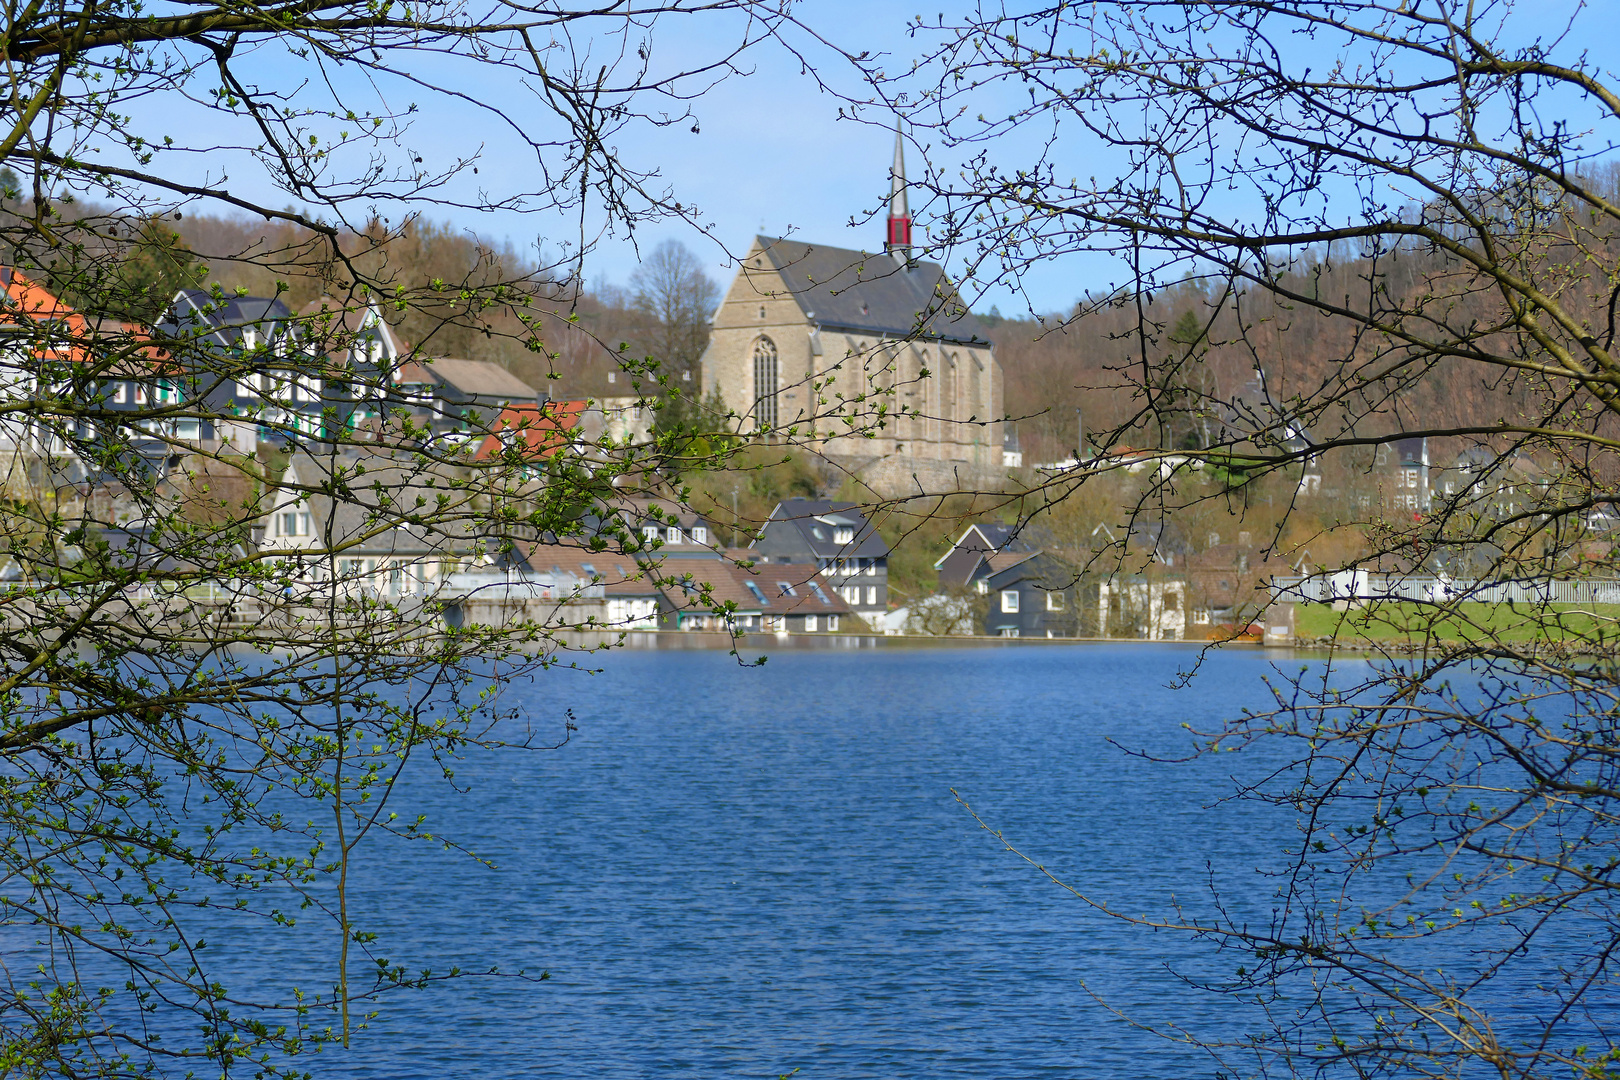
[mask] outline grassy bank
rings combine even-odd
[[[1569,640],[1620,642],[1620,605],[1547,604],[1543,605],[1468,602],[1444,605],[1406,601],[1380,601],[1338,612],[1329,604],[1297,604],[1294,628],[1299,639],[1359,640],[1373,642],[1415,642],[1424,640],[1458,642]]]

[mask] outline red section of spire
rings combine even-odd
[[[888,220],[888,246],[890,250],[911,246],[911,234],[912,222],[910,216],[890,216]]]

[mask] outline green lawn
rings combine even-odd
[[[1464,642],[1551,640],[1579,640],[1620,646],[1620,605],[1554,604],[1550,605],[1463,603],[1449,609],[1413,602],[1382,601],[1343,611],[1335,611],[1330,604],[1296,604],[1295,626],[1297,638],[1332,638],[1349,641],[1418,641],[1429,639]]]

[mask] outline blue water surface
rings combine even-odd
[[[556,672],[506,690],[504,706],[521,706],[544,731],[571,708],[579,729],[560,751],[478,754],[458,766],[459,795],[424,770],[398,796],[401,812],[427,811],[438,829],[498,865],[494,871],[463,855],[395,843],[362,848],[356,868],[357,922],[380,933],[383,954],[419,967],[547,971],[548,980],[464,979],[393,999],[349,1052],[329,1050],[307,1063],[324,1076],[774,1077],[798,1068],[800,1078],[1213,1076],[1209,1058],[1119,1019],[1186,1026],[1208,1037],[1255,1027],[1226,1001],[1191,992],[1170,971],[1226,964],[1177,936],[1122,925],[1051,882],[980,827],[951,790],[1031,857],[1090,898],[1130,915],[1168,912],[1172,896],[1207,911],[1209,880],[1260,911],[1269,895],[1252,870],[1277,864],[1296,835],[1288,818],[1246,803],[1223,803],[1233,772],[1262,766],[1245,754],[1172,767],[1129,755],[1109,740],[1160,753],[1191,746],[1183,722],[1205,727],[1263,699],[1270,663],[1260,652],[1224,652],[1185,690],[1167,686],[1198,654],[1173,647],[1085,645],[1076,647],[782,652],[751,668],[720,652],[620,652],[604,658],[602,675]],[[266,976],[294,968],[299,957],[258,956]]]

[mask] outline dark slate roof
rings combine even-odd
[[[858,504],[806,499],[787,499],[778,504],[766,525],[767,534],[771,528],[796,528],[814,558],[887,557],[889,549],[876,530],[859,511]],[[833,528],[845,523],[855,529],[853,541],[842,544],[835,542]]]
[[[808,316],[819,325],[863,331],[889,337],[905,337],[917,334],[953,341],[988,343],[988,334],[966,307],[938,264],[919,261],[910,266],[892,256],[760,236],[756,240]]]
[[[217,298],[205,289],[185,289],[178,292],[160,325],[162,329],[176,336],[188,336],[224,349],[240,347],[244,331],[251,327],[262,341],[275,337],[286,329],[292,316],[291,310],[278,298],[229,296]]]
[[[442,357],[426,362],[439,383],[470,397],[502,398],[511,401],[535,401],[538,397],[537,391],[497,363]]]

